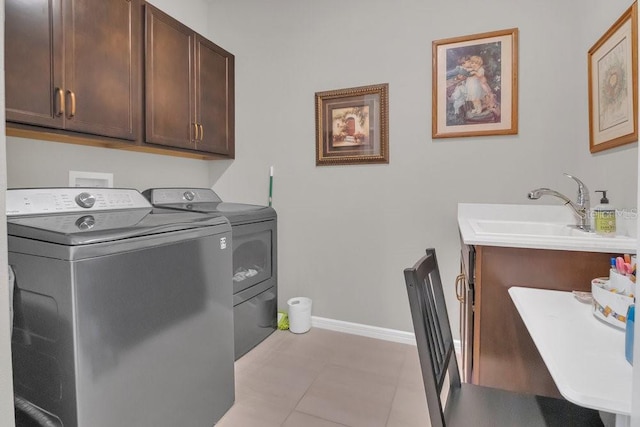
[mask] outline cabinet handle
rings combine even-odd
[[[465,277],[464,274],[459,274],[456,278],[455,284],[456,294],[457,298],[459,302],[463,303],[465,302],[464,285],[464,281]]]
[[[194,131],[194,136],[192,142],[194,142],[198,140],[198,132],[199,130],[198,125],[197,123],[193,123]]]
[[[67,93],[70,99],[71,106],[70,107],[70,111],[67,117],[70,119],[74,117],[76,113],[76,100],[75,93],[72,91],[68,90]]]
[[[56,116],[60,116],[64,114],[65,110],[65,106],[64,93],[63,89],[59,88],[56,88],[56,97],[55,114]]]
[[[199,126],[200,132],[200,139],[198,140],[203,141],[204,136],[204,132],[203,125],[201,124],[197,125]]]

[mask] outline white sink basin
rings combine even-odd
[[[635,218],[618,218],[618,233],[614,236],[602,236],[592,232],[586,232],[576,227],[577,217],[565,206],[541,205],[520,205],[474,204],[459,203],[458,208],[458,224],[462,240],[466,244],[509,247],[619,253],[636,253],[637,243],[635,233],[637,223]]]
[[[539,236],[565,236],[588,237],[594,237],[594,234],[578,229],[577,227],[563,224],[538,222],[516,221],[480,220],[469,220],[470,223],[476,234],[497,234],[516,235]]]

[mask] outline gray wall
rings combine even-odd
[[[275,166],[274,205],[279,214],[280,262],[280,306],[291,296],[306,295],[313,299],[315,316],[408,331],[412,330],[402,274],[430,245],[437,248],[453,321],[457,325],[457,306],[453,286],[459,263],[456,214],[457,202],[528,203],[525,194],[534,187],[547,186],[573,196],[577,187],[561,173],[568,172],[579,176],[592,189],[609,189],[612,203],[621,208],[636,207],[637,144],[595,155],[589,153],[587,103],[587,50],[630,4],[629,0],[609,2],[593,0],[581,2],[589,7],[576,8],[576,2],[491,0],[484,2],[442,2],[415,0],[392,2],[382,0],[324,1],[298,0],[246,1],[219,0],[210,2],[210,32],[212,39],[236,54],[236,104],[237,158],[213,185],[223,197],[258,203],[266,202],[268,167]],[[431,44],[433,40],[502,29],[519,27],[519,135],[445,139],[431,139]],[[315,167],[314,92],[388,82],[390,95],[390,165]],[[214,176],[219,164],[211,163]],[[552,198],[537,203],[556,203]]]
[[[582,2],[589,7],[575,8],[575,2],[491,0],[486,2],[445,2],[365,0],[315,2],[310,0],[183,1],[153,0],[154,4],[236,54],[236,160],[209,162],[13,138],[7,140],[8,186],[67,185],[68,170],[114,172],[115,185],[143,189],[153,186],[176,185],[213,186],[225,200],[263,204],[267,202],[269,166],[275,166],[274,205],[279,214],[280,307],[292,296],[305,295],[314,300],[314,316],[408,331],[412,330],[401,271],[420,256],[427,245],[437,247],[448,292],[452,319],[457,325],[457,309],[452,285],[458,270],[458,240],[456,214],[457,202],[528,203],[524,195],[533,187],[548,186],[571,195],[575,192],[574,183],[561,175],[566,171],[581,177],[592,190],[606,188],[617,207],[636,207],[637,144],[595,155],[588,152],[586,51],[630,4],[628,0]],[[519,114],[519,135],[431,140],[431,44],[433,40],[513,27],[520,28]],[[315,167],[314,92],[385,82],[390,84],[390,165]]]

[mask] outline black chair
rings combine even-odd
[[[404,273],[418,349],[430,420],[432,427],[574,427],[604,426],[597,411],[575,405],[566,400],[518,393],[461,382],[436,256],[435,249],[427,249],[427,254],[412,267],[405,269]]]

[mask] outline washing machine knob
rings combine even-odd
[[[79,194],[78,194],[75,199],[76,203],[81,207],[86,208],[90,208],[94,206],[95,202],[95,197],[91,194],[87,192],[83,192]]]
[[[96,221],[94,217],[91,215],[87,215],[78,219],[75,224],[81,230],[88,230],[92,229],[95,225]]]
[[[189,201],[193,201],[195,197],[195,193],[192,191],[185,191],[183,195],[186,200]]]

